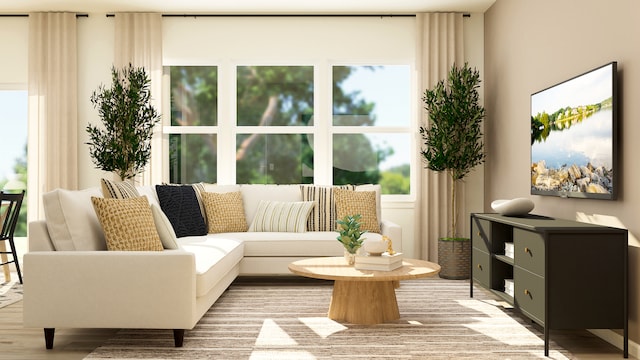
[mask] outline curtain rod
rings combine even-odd
[[[195,13],[193,14],[162,14],[162,17],[415,17],[415,14],[344,14],[203,14]],[[107,17],[114,17],[116,14],[106,14]]]
[[[415,14],[345,14],[162,14],[162,17],[415,17]],[[464,13],[462,17],[471,17],[470,13]],[[112,14],[106,14],[106,17],[115,17],[115,14],[111,13]]]
[[[27,17],[30,15],[28,14],[0,14],[0,17]],[[75,17],[89,17],[89,14],[85,13],[80,13],[75,15],[77,16]]]
[[[415,17],[415,14],[341,14],[162,14],[162,17]],[[28,17],[30,14],[0,14],[0,17]],[[85,13],[78,13],[75,17],[89,17],[89,14]],[[470,13],[464,13],[462,17],[471,17]],[[115,14],[111,13],[112,14],[106,14],[106,17],[115,17]]]

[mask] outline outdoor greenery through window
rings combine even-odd
[[[2,150],[3,154],[0,158],[0,189],[7,192],[18,192],[26,189],[27,183],[27,126],[28,96],[26,90],[0,90],[0,126],[3,136]],[[20,237],[26,237],[27,233],[27,196],[25,195],[21,208],[18,222],[13,236]]]
[[[218,69],[214,66],[175,66],[170,68],[171,98],[171,125],[188,129],[192,127],[216,126],[218,113]],[[202,181],[211,182],[216,182],[217,176],[217,152],[218,148],[216,132],[197,130],[195,134],[190,132],[169,134],[169,169],[170,183],[190,183]]]
[[[239,66],[237,70],[237,94],[236,101],[238,133],[236,137],[236,183],[281,184],[313,183],[313,150],[310,146],[309,137],[312,136],[306,128],[312,125],[314,105],[314,83],[312,66]],[[275,129],[282,127],[279,131],[285,133],[272,133]]]
[[[411,150],[410,107],[410,81],[409,66],[399,65],[387,65],[383,66],[333,66],[333,73],[333,184],[381,183],[382,194],[410,194],[410,157]]]
[[[237,184],[250,183],[279,184],[314,183],[316,178],[332,179],[334,184],[381,184],[383,194],[410,194],[410,162],[412,150],[410,66],[406,65],[352,66],[331,66],[326,69],[330,77],[321,79],[313,78],[319,72],[317,66],[250,66],[246,65],[223,70],[235,75],[234,83],[219,81],[218,66],[174,66],[170,67],[171,105],[171,125],[169,129],[169,149],[170,181],[175,183],[216,182],[223,174],[228,181],[231,170]],[[219,112],[219,93],[225,99],[234,98],[233,107]],[[317,118],[317,106],[332,110],[329,117]],[[218,161],[233,160],[235,169],[230,166],[218,167]],[[327,98],[317,94],[331,94]],[[320,98],[321,104],[314,103]]]

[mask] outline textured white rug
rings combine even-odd
[[[284,279],[255,279],[236,281],[211,308],[193,330],[186,331],[183,348],[174,348],[171,330],[149,330],[123,329],[112,339],[88,355],[88,359],[321,359],[377,358],[402,359],[544,359],[542,334],[528,323],[501,306],[491,294],[480,289],[474,291],[475,298],[470,298],[468,281],[456,281],[435,278],[403,282],[397,293],[401,319],[393,322],[372,326],[339,323],[326,318],[332,287],[330,282],[288,281]],[[550,359],[570,359],[573,355],[551,342]],[[364,303],[355,306],[368,306]]]
[[[18,301],[22,300],[23,293],[22,286],[18,280],[17,273],[12,273],[11,278],[13,279],[9,282],[0,283],[0,308],[10,305]],[[5,281],[4,276],[1,280]]]

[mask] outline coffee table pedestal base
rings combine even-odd
[[[373,325],[399,319],[400,317],[399,310],[396,298],[394,281],[348,281],[336,280],[334,284],[332,297],[328,315],[330,319],[356,324]]]

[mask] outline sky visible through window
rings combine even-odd
[[[24,156],[25,148],[27,141],[27,114],[28,108],[27,95],[27,91],[23,90],[0,90],[0,128],[3,136],[2,145],[2,156],[0,156],[0,179],[8,179],[14,175],[14,167],[17,158]]]
[[[376,104],[373,113],[376,118],[376,126],[406,127],[410,126],[411,98],[410,67],[406,65],[385,65],[383,66],[375,66],[371,69],[363,66],[354,66],[355,71],[346,79],[342,85],[343,90],[349,93],[356,91],[360,92],[359,98]],[[384,147],[391,145],[394,149],[394,154],[380,164],[380,168],[384,170],[410,162],[410,145],[407,141],[406,134],[394,134],[390,136],[373,136],[369,137],[375,144]]]

